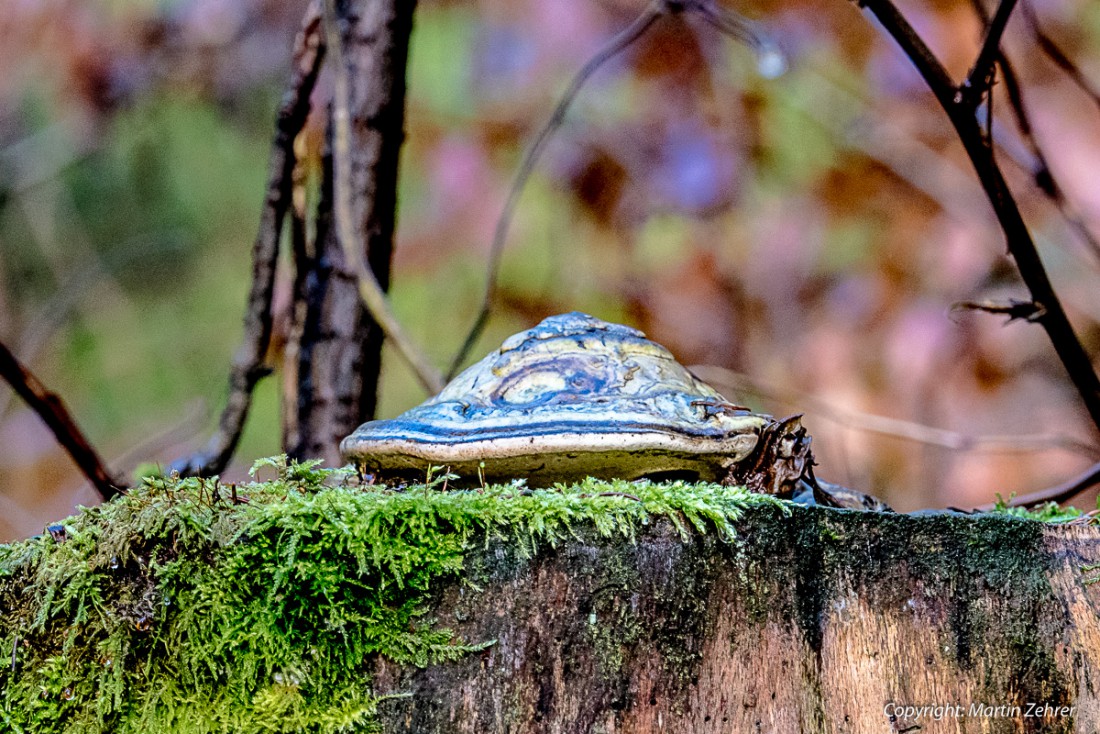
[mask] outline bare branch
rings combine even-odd
[[[13,389],[40,417],[103,499],[107,500],[122,493],[122,484],[112,478],[99,456],[73,420],[60,397],[46,388],[11,352],[4,343],[0,342],[0,376],[11,385]]]
[[[614,37],[589,60],[574,77],[560,99],[552,115],[539,131],[523,159],[508,194],[504,207],[496,224],[489,256],[487,278],[478,314],[462,345],[454,357],[447,373],[447,380],[456,374],[485,327],[496,295],[501,256],[517,203],[536,164],[552,134],[563,124],[566,112],[588,79],[604,64],[636,42],[666,11],[664,3],[657,1],[650,4],[629,26]]]
[[[1098,260],[1100,260],[1100,243],[1070,201],[1054,176],[1045,153],[1036,136],[1024,101],[1023,90],[1014,68],[1006,53],[1001,51],[997,59],[1011,111],[1024,142],[1034,159],[1030,161],[1023,160],[1011,148],[1007,148],[1010,156],[1031,177],[1034,184],[1055,206],[1063,218]],[[990,20],[981,0],[972,0],[973,7],[984,23],[988,25]],[[1026,18],[1030,10],[1026,3],[1021,8]],[[986,109],[991,113],[993,108],[991,103]],[[1002,141],[1001,148],[1005,148]]]
[[[1001,54],[1000,43],[1008,21],[1016,5],[1017,0],[1001,0],[992,19],[988,24],[984,41],[978,56],[967,77],[960,87],[963,98],[962,103],[975,109],[984,95],[991,90],[997,61]]]
[[[955,103],[956,89],[954,83],[945,68],[916,31],[893,4],[887,0],[864,0],[856,3],[861,7],[869,9],[914,65],[930,89],[945,108]]]
[[[943,66],[890,0],[864,0],[863,5],[871,11],[915,66],[947,114],[963,145],[1004,232],[1008,249],[1015,259],[1018,270],[1034,301],[1043,305],[1047,313],[1038,319],[1076,388],[1095,426],[1100,430],[1100,381],[1055,292],[1026,225],[1004,177],[994,158],[990,143],[974,114],[974,109],[965,105],[963,92],[955,87]]]
[[[324,54],[321,32],[321,9],[318,0],[308,6],[303,25],[295,42],[291,77],[276,118],[276,135],[272,144],[266,195],[258,233],[252,249],[253,274],[245,318],[245,337],[234,358],[230,374],[228,398],[216,431],[202,450],[172,463],[168,469],[185,476],[218,473],[227,465],[237,445],[250,407],[253,388],[271,370],[263,363],[271,337],[273,317],[271,307],[279,241],[284,217],[290,202],[295,156],[293,148],[294,140],[304,125],[310,109],[310,98]]]
[[[335,82],[333,122],[334,138],[334,196],[333,209],[337,236],[348,263],[357,275],[359,295],[370,314],[428,392],[434,394],[442,389],[444,382],[442,375],[428,360],[405,332],[391,309],[385,293],[374,274],[366,263],[363,244],[356,234],[353,223],[350,175],[351,156],[349,99],[350,87],[343,51],[341,34],[337,26],[337,14],[335,0],[324,0],[326,35],[330,55],[333,61]]]
[[[1022,89],[1013,66],[1003,52],[998,62],[1000,67],[1010,107],[1018,128],[1035,160],[1032,164],[1017,161],[1031,177],[1036,186],[1055,206],[1063,218],[1096,258],[1100,262],[1100,243],[1080,214],[1069,200],[1054,175],[1042,146],[1038,142],[1025,105]],[[980,0],[975,0],[975,4],[980,8]]]
[[[1100,463],[1097,463],[1078,476],[1053,487],[1010,498],[1004,504],[1010,507],[1031,507],[1049,502],[1061,503],[1095,486],[1100,483]],[[982,511],[993,510],[997,503],[991,503],[975,509]]]

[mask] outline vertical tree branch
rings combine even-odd
[[[1023,218],[1000,169],[993,156],[992,148],[962,90],[954,84],[943,66],[890,0],[863,0],[862,5],[871,11],[914,65],[947,114],[974,168],[1005,235],[1007,246],[1034,301],[1045,312],[1035,320],[1042,325],[1079,394],[1095,426],[1100,430],[1100,384],[1089,357],[1075,333],[1049,279]]]
[[[337,21],[335,0],[324,0],[327,43],[335,74],[332,127],[333,143],[333,218],[337,237],[346,262],[350,265],[356,276],[360,296],[370,315],[412,370],[417,378],[430,394],[440,391],[444,385],[442,376],[421,352],[401,326],[391,308],[381,285],[366,264],[363,252],[364,247],[353,226],[351,176],[352,155],[349,105],[350,85]]]
[[[287,337],[282,366],[282,395],[281,410],[283,447],[296,445],[299,439],[298,414],[299,390],[300,383],[298,375],[300,347],[306,318],[307,298],[307,279],[313,259],[308,230],[308,200],[307,193],[308,175],[301,151],[297,151],[297,160],[293,174],[293,182],[289,232],[291,245],[291,257],[294,276],[289,307]],[[299,136],[296,147],[302,144],[303,136]]]
[[[383,333],[360,301],[358,271],[343,253],[334,220],[333,126],[330,122],[329,147],[326,152],[317,221],[316,249],[307,282],[307,313],[300,351],[298,405],[299,442],[287,448],[289,454],[302,458],[322,458],[333,464],[340,463],[339,441],[375,412]],[[404,137],[405,75],[415,2],[404,0],[340,0],[335,6],[348,83],[349,157],[350,217],[356,243],[365,244],[367,265],[382,289],[388,289],[396,214],[396,194],[399,156]]]
[[[12,353],[4,344],[0,341],[0,376],[11,385],[14,390],[39,416],[50,429],[81,471],[105,501],[120,493],[120,486],[110,475],[97,453],[85,437],[69,413],[60,397],[46,388]]]
[[[277,116],[276,131],[270,156],[267,189],[258,232],[252,251],[252,280],[245,317],[244,339],[233,359],[229,382],[229,394],[216,431],[201,451],[176,461],[168,468],[183,475],[201,475],[218,473],[227,465],[238,443],[250,407],[253,388],[259,380],[271,371],[264,361],[271,337],[273,319],[272,302],[278,246],[284,218],[290,202],[295,160],[293,144],[309,113],[310,97],[323,57],[320,1],[315,0],[310,4],[295,44],[291,77]]]

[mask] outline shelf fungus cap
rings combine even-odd
[[[429,466],[444,466],[459,476],[494,481],[522,478],[535,487],[587,477],[633,479],[644,477],[719,480],[728,477],[731,467],[749,455],[775,419],[728,403],[716,390],[694,377],[663,347],[647,339],[641,331],[576,312],[549,317],[535,327],[508,338],[500,348],[460,374],[436,396],[394,419],[366,422],[340,444],[347,460],[379,475],[422,476]]]

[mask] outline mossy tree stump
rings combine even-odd
[[[521,560],[504,544],[469,558],[467,584],[453,584],[439,595],[431,613],[466,639],[495,639],[496,644],[460,661],[418,670],[377,662],[377,689],[412,694],[383,704],[380,709],[386,732],[875,732],[1100,731],[1100,590],[1089,585],[1087,567],[1100,561],[1100,534],[1094,527],[1049,525],[1006,517],[910,516],[795,507],[788,514],[771,508],[752,511],[738,525],[738,537],[728,544],[710,535],[685,542],[664,522],[653,525],[634,543],[586,538]]]
[[[586,732],[1043,732],[1100,730],[1100,590],[1089,582],[1100,559],[1100,530],[993,515],[897,515],[799,507],[716,485],[597,483],[534,492],[515,485],[466,492],[325,485],[327,473],[275,460],[275,481],[227,488],[212,480],[152,480],[129,496],[85,512],[39,539],[0,547],[0,731],[27,732]]]

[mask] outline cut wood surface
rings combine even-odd
[[[495,640],[495,644],[457,661],[421,669],[376,661],[375,692],[405,694],[380,704],[383,732],[693,732],[1100,732],[1100,606],[1100,589],[1090,584],[1091,566],[1100,562],[1100,530],[1085,526],[1050,525],[1004,517],[942,514],[913,516],[796,507],[790,514],[764,507],[745,514],[731,543],[709,535],[684,542],[667,521],[653,522],[634,543],[620,538],[582,537],[526,558],[501,542],[468,557],[466,578],[441,591],[431,615],[470,642]]]

